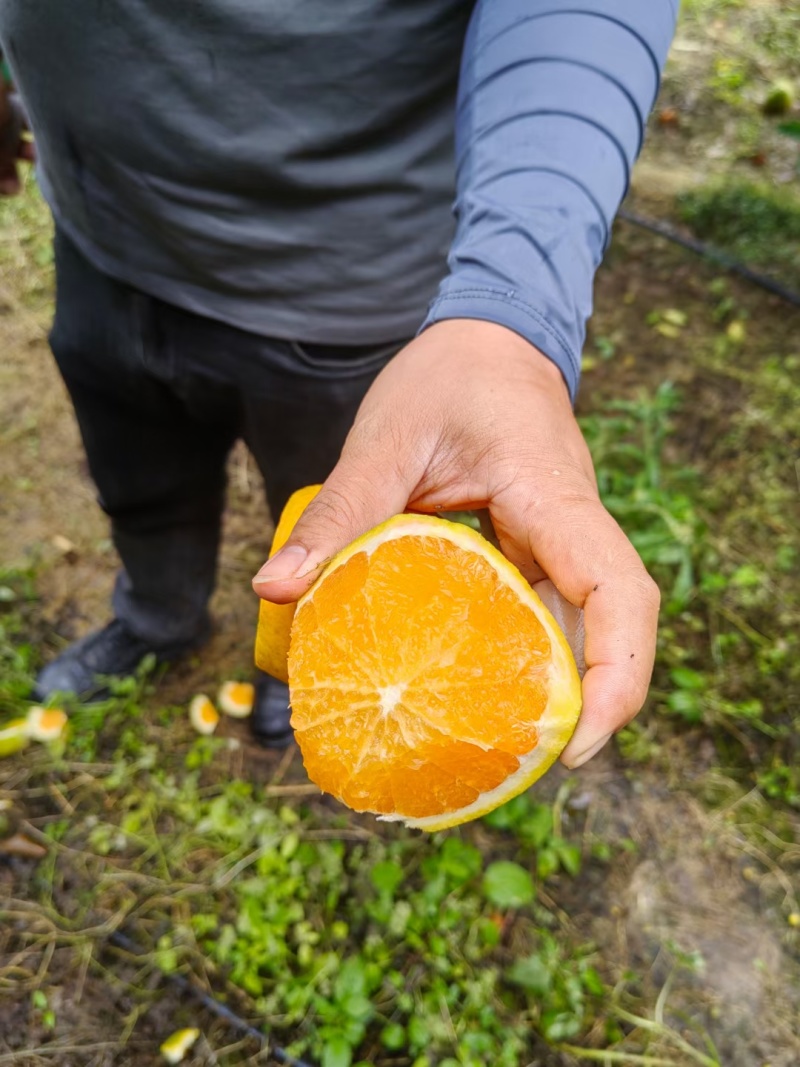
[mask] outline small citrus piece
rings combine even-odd
[[[287,663],[292,623],[295,612],[295,604],[278,605],[262,600],[260,604],[255,646],[255,664],[259,669],[284,682],[288,682]],[[288,500],[282,512],[274,534],[269,556],[273,557],[288,539],[302,513],[319,492],[321,485],[313,485],[297,490]]]
[[[213,734],[219,722],[220,715],[206,694],[198,694],[192,700],[189,707],[189,716],[191,724],[197,732],[207,736]]]
[[[309,777],[317,786],[357,811],[368,811],[427,830],[441,829],[478,817],[525,790],[550,767],[570,739],[581,709],[581,686],[575,662],[563,633],[523,576],[482,536],[467,526],[428,516],[400,514],[369,532],[338,554],[298,604],[292,628],[288,667],[293,726]]]
[[[180,1063],[200,1036],[200,1030],[196,1028],[187,1028],[175,1032],[161,1044],[160,1051],[165,1060],[170,1064],[176,1064]]]
[[[6,723],[0,729],[0,758],[11,755],[25,748],[29,742],[27,718],[19,718]]]
[[[246,718],[252,713],[255,696],[255,687],[250,683],[227,681],[221,686],[217,697],[217,703],[221,711],[234,718]]]
[[[29,709],[26,721],[28,735],[31,739],[41,742],[47,742],[56,740],[62,736],[68,720],[66,713],[61,708],[44,708],[40,706],[33,706]]]

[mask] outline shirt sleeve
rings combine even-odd
[[[422,328],[444,319],[475,318],[503,324],[527,339],[560,367],[573,397],[577,389],[586,321],[591,312],[593,278],[606,247],[613,218],[628,187],[631,169],[642,145],[646,119],[657,94],[660,75],[674,32],[679,0],[578,0],[574,7],[551,0],[477,0],[463,51],[456,118],[457,229],[448,260],[449,268]]]

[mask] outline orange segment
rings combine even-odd
[[[299,603],[292,628],[289,669],[293,727],[311,780],[358,811],[370,811],[431,830],[480,815],[525,789],[551,765],[570,738],[580,711],[580,684],[572,655],[561,632],[530,586],[497,550],[471,529],[429,516],[398,516],[360,538],[336,557]]]

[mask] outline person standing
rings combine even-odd
[[[130,673],[148,652],[169,662],[207,639],[225,486],[225,460],[234,441],[243,436],[260,466],[273,516],[299,485],[325,482],[287,544],[253,579],[258,595],[282,603],[301,596],[325,560],[364,530],[398,511],[488,507],[503,551],[531,582],[545,573],[586,618],[584,712],[563,758],[570,767],[588,760],[643,705],[654,657],[658,594],[635,551],[598,499],[592,463],[572,411],[592,284],[642,139],[676,21],[678,0],[588,0],[573,10],[550,0],[273,0],[201,0],[191,5],[0,0],[0,43],[29,114],[39,157],[39,180],[56,222],[56,310],[51,345],[75,409],[92,473],[122,562],[109,624],[70,647],[40,672],[37,698],[65,688],[89,696],[101,675]],[[290,741],[286,688],[260,677],[252,728],[265,744]],[[0,188],[12,193],[19,129],[0,111]]]

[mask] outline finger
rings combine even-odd
[[[268,560],[253,580],[253,588],[259,597],[279,604],[297,600],[310,586],[328,561],[356,538],[386,519],[404,511],[417,476],[408,464],[405,470],[389,456],[380,457],[380,452],[349,443],[336,467],[314,500],[309,504],[283,548]]]
[[[628,723],[644,705],[654,661],[660,593],[624,533],[598,500],[589,497],[556,506],[552,501],[544,517],[528,509],[527,535],[530,543],[529,554],[535,557],[561,594],[573,605],[584,608],[586,674],[583,680],[583,709],[576,730],[561,758],[568,767],[578,767],[597,753],[616,731]],[[518,530],[514,540],[519,553],[519,542],[525,534]]]
[[[504,554],[509,561],[513,563],[531,585],[545,581],[547,577],[542,569],[531,556],[530,549],[525,536],[521,545],[509,530],[500,525],[501,534],[498,534],[493,518],[489,509],[480,509],[478,513],[482,535]]]
[[[575,537],[568,554],[552,557],[548,545],[541,551],[544,565],[556,585],[573,604],[584,596],[585,656],[587,671],[583,679],[583,709],[576,730],[561,758],[567,767],[576,768],[591,759],[607,742],[613,734],[631,721],[645,702],[654,664],[660,596],[657,586],[647,573],[638,555],[618,525],[599,503],[585,514],[585,537]]]

